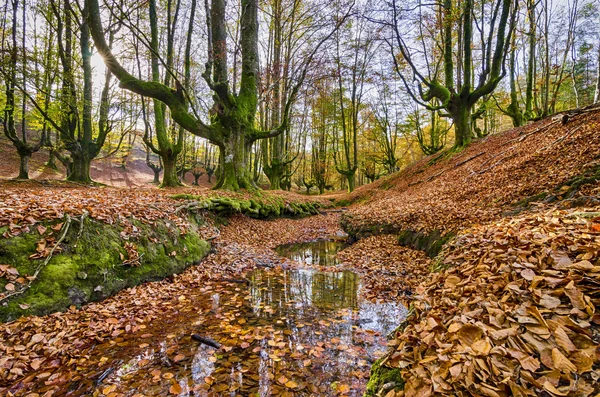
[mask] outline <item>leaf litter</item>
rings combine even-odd
[[[405,389],[389,396],[425,396],[436,395],[459,396],[596,396],[600,391],[600,316],[596,310],[600,305],[600,233],[596,231],[600,218],[588,218],[586,214],[598,212],[599,207],[566,211],[548,208],[482,225],[477,225],[461,233],[443,252],[445,270],[435,273],[418,287],[411,306],[412,314],[406,321],[404,329],[396,334],[392,350],[386,357],[386,366],[400,369],[406,383]]]
[[[356,274],[340,269],[300,269],[306,266],[276,255],[272,248],[279,244],[322,238],[339,233],[339,214],[333,213],[296,220],[285,219],[261,221],[240,216],[231,217],[213,242],[214,250],[202,263],[169,280],[146,284],[125,290],[104,301],[43,317],[26,317],[0,326],[0,394],[19,396],[69,395],[122,396],[136,389],[138,395],[176,395],[188,393],[199,395],[247,395],[253,393],[288,396],[321,395],[361,396],[373,361],[386,352],[386,336],[405,315],[405,309],[395,304],[380,306],[363,299],[375,296]],[[190,337],[194,333],[214,339],[222,346],[217,349],[200,344]],[[5,274],[11,269],[3,266]]]

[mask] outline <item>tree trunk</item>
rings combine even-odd
[[[455,133],[455,147],[458,148],[466,146],[471,142],[471,124],[472,120],[471,115],[471,108],[465,105],[460,104],[451,112],[451,116],[454,123]]]
[[[163,180],[160,186],[161,188],[170,187],[174,187],[183,186],[179,179],[177,173],[176,160],[177,162],[177,154],[160,154],[163,162]]]
[[[152,169],[153,171],[154,176],[153,183],[158,185],[159,183],[160,185],[160,172],[163,170],[157,167]]]
[[[194,183],[192,183],[196,186],[200,185],[199,184],[198,182],[199,178],[204,174],[193,174],[194,176]]]
[[[594,99],[594,103],[598,103],[600,100],[600,42],[598,43],[597,44],[598,48],[597,59],[597,66],[596,77],[595,88]]]
[[[91,183],[92,181],[90,174],[91,159],[86,154],[82,153],[75,153],[71,152],[73,160],[71,170],[67,178],[69,181],[82,183],[87,184]]]
[[[30,153],[19,153],[20,159],[20,163],[19,174],[17,178],[18,179],[29,179],[29,162],[31,155]]]
[[[351,193],[355,188],[355,182],[356,176],[355,172],[349,172],[346,176],[346,177],[348,184],[348,192]]]
[[[527,120],[534,118],[533,109],[533,88],[535,83],[534,81],[535,59],[536,37],[535,7],[535,0],[527,0],[527,10],[529,22],[528,40],[529,50],[529,55],[527,69],[526,88],[525,117]]]
[[[256,187],[251,177],[250,172],[247,166],[247,158],[249,154],[249,149],[245,141],[245,134],[242,132],[235,132],[229,134],[224,145],[220,147],[220,158],[222,171],[218,182],[215,188],[221,188],[225,190],[237,191],[241,189],[252,189]]]
[[[285,164],[280,161],[276,157],[272,157],[270,165],[265,164],[264,171],[268,178],[270,183],[270,190],[278,190],[282,189],[282,178],[284,174],[285,170]]]
[[[56,158],[55,153],[53,148],[50,148],[49,151],[49,155],[48,160],[45,165],[50,168],[54,170],[57,170],[58,168],[56,164]]]

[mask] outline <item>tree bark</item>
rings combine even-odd
[[[72,160],[71,171],[66,179],[73,182],[77,182],[87,184],[91,183],[92,181],[90,174],[91,159],[88,152],[80,149],[75,151],[71,151]]]
[[[160,156],[163,162],[163,180],[160,187],[170,187],[181,186],[181,183],[178,177],[176,164],[177,158],[177,154],[174,155],[166,153]]]
[[[29,154],[23,154],[19,153],[20,161],[19,175],[18,175],[17,179],[29,179],[29,162],[31,155]]]

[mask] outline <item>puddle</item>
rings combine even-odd
[[[371,364],[386,351],[385,335],[393,330],[407,314],[403,305],[392,303],[371,303],[361,299],[360,276],[350,271],[322,272],[312,269],[277,269],[259,268],[246,275],[247,283],[221,282],[207,282],[203,287],[188,291],[177,315],[159,319],[139,333],[119,336],[94,347],[89,356],[87,367],[80,368],[77,374],[80,380],[66,380],[63,390],[55,395],[79,396],[84,395],[164,396],[168,395],[191,396],[326,396],[331,395],[362,396],[369,374]],[[336,252],[343,246],[339,243],[321,242],[294,245],[297,253],[307,262],[331,265]],[[222,346],[218,349],[198,342],[190,337],[193,333],[213,339]],[[93,381],[108,370],[110,374],[98,385]],[[295,254],[289,245],[280,249],[289,255]]]
[[[348,246],[344,241],[318,240],[316,241],[281,245],[275,248],[275,250],[279,255],[293,260],[298,262],[305,263],[312,266],[335,266],[339,263],[336,257],[337,252]]]

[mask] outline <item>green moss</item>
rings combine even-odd
[[[194,201],[199,204],[195,208],[209,210],[221,216],[226,216],[239,213],[255,218],[271,218],[284,216],[295,217],[300,217],[318,214],[322,205],[318,202],[285,202],[281,197],[270,196],[262,192],[259,194],[255,194],[251,199],[216,196],[217,197],[206,197],[190,195],[176,195],[171,197],[176,199]]]
[[[372,397],[376,396],[381,386],[391,382],[397,383],[396,384],[395,390],[399,390],[403,388],[404,382],[400,374],[399,368],[393,369],[380,365],[385,358],[381,358],[372,365],[370,376],[364,396],[368,397]]]
[[[380,184],[379,189],[382,190],[388,190],[393,187],[393,185],[390,180],[387,180]]]
[[[80,306],[88,302],[101,299],[111,295],[122,289],[136,285],[146,281],[157,280],[182,271],[189,265],[199,262],[209,251],[209,245],[198,236],[196,220],[192,219],[192,226],[187,234],[181,235],[178,229],[169,226],[163,222],[159,222],[154,225],[147,225],[137,221],[132,221],[139,231],[129,239],[136,245],[140,256],[140,266],[134,267],[123,265],[119,254],[127,255],[123,247],[125,242],[120,235],[122,228],[116,225],[109,225],[86,219],[81,234],[79,224],[74,221],[62,245],[65,251],[55,254],[26,292],[9,300],[6,305],[0,307],[0,321],[8,321],[26,314],[40,315],[63,310],[72,305]],[[6,263],[16,267],[21,275],[32,275],[42,260],[30,260],[29,256],[34,253],[39,236],[36,231],[8,239],[0,239],[0,263]],[[0,279],[3,286],[7,280]]]
[[[342,228],[349,236],[352,241],[376,235],[389,234],[394,234],[399,232],[400,230],[398,225],[390,224],[363,224],[355,225],[353,222],[353,214],[343,214],[340,220],[340,224]]]
[[[455,236],[455,233],[450,232],[443,234],[438,230],[428,232],[408,230],[403,230],[399,232],[398,238],[398,242],[400,245],[409,247],[415,249],[424,251],[432,258],[436,257],[447,242]]]
[[[352,204],[353,203],[349,200],[345,199],[343,199],[335,201],[334,205],[338,207],[346,207]]]

